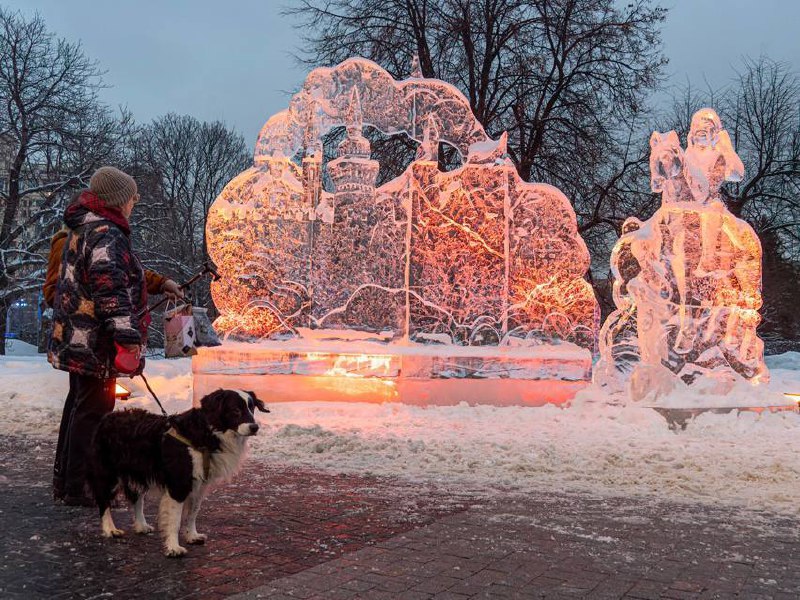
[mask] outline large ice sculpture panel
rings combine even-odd
[[[761,249],[759,239],[751,227],[728,211],[719,192],[724,181],[741,181],[745,170],[716,112],[706,107],[693,115],[685,151],[674,131],[652,134],[650,162],[652,190],[662,195],[662,205],[648,221],[629,218],[612,253],[613,293],[616,309],[606,320],[600,334],[601,359],[594,371],[595,382],[615,390],[628,390],[633,400],[657,400],[678,388],[699,390],[706,394],[725,394],[743,380],[754,384],[766,381],[769,376],[763,359],[763,343],[756,334],[761,303]]]
[[[399,82],[370,60],[350,59],[333,68],[314,69],[286,109],[269,119],[258,136],[253,167],[231,180],[210,209],[207,227],[208,250],[223,277],[211,287],[220,316],[214,325],[229,338],[221,348],[204,349],[193,361],[196,395],[221,384],[266,391],[275,399],[373,399],[432,403],[483,402],[528,404],[565,401],[588,382],[599,314],[593,291],[583,277],[589,265],[589,253],[577,230],[575,214],[566,196],[552,186],[522,181],[507,156],[505,133],[498,141],[488,138],[463,95],[449,83],[413,76]],[[373,155],[366,126],[387,136],[404,135],[418,145],[415,158],[406,165],[391,165],[398,176],[378,186],[381,165]],[[440,142],[450,145],[461,158],[461,167],[446,172],[439,169]],[[329,132],[341,140],[328,161],[323,145]]]
[[[591,350],[596,338],[597,306],[591,286],[582,278],[590,263],[587,249],[577,230],[575,214],[567,198],[555,187],[522,181],[505,153],[505,134],[497,141],[488,138],[461,92],[442,81],[413,77],[397,82],[374,62],[352,58],[335,67],[314,69],[286,109],[268,120],[257,140],[254,166],[231,181],[210,209],[207,228],[208,249],[224,277],[211,288],[221,316],[214,326],[239,338],[262,339],[299,331],[300,327],[391,331],[395,340],[498,346],[566,341]],[[397,178],[376,186],[379,168],[363,130],[366,125],[389,135],[403,134],[420,144],[415,158]],[[440,141],[458,150],[464,165],[446,173],[436,166]],[[337,126],[345,130],[333,161],[323,162],[323,136]]]

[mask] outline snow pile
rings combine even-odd
[[[724,504],[796,514],[800,505],[800,416],[796,413],[701,414],[682,431],[673,431],[659,414],[649,409],[605,405],[598,402],[579,402],[571,409],[479,406],[420,407],[397,404],[317,403],[268,403],[273,413],[258,416],[263,430],[251,442],[252,460],[334,470],[397,476],[474,490],[572,490],[611,495],[643,495],[672,500]],[[41,357],[6,357],[0,360],[0,433],[54,438],[67,385],[67,374],[52,370]],[[148,378],[169,412],[189,408],[191,395],[190,360],[153,360],[148,363]],[[800,391],[800,353],[791,353],[768,359],[774,385],[782,385],[787,392]],[[139,405],[155,411],[159,410],[147,397],[139,379],[132,383],[136,397],[120,406]]]
[[[690,423],[685,431],[671,431],[662,417],[650,409],[587,405],[580,409],[467,406],[424,408],[393,404],[365,405],[299,403],[270,405],[273,412],[260,420],[267,427],[252,444],[254,455],[276,462],[298,463],[318,468],[400,476],[477,489],[574,490],[613,495],[641,494],[682,501],[690,500],[796,513],[800,496],[800,464],[796,457],[800,447],[800,416],[794,413],[703,414]]]
[[[57,436],[63,405],[69,386],[68,372],[54,370],[42,355],[11,355],[0,358],[0,434],[16,434],[30,436],[48,437]],[[178,412],[191,408],[191,359],[174,360],[148,360],[146,377],[169,413]],[[130,400],[116,403],[118,408],[138,406],[158,413],[158,408],[148,395],[144,384],[140,378],[133,380],[123,378],[117,381],[134,393]]]
[[[57,433],[61,410],[68,387],[68,373],[53,370],[41,356],[10,355],[0,358],[0,433],[17,433],[25,435],[39,435],[47,437]]]
[[[38,356],[38,351],[37,347],[33,345],[18,339],[6,339],[6,354],[14,356]]]

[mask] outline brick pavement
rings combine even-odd
[[[552,494],[541,497],[497,497],[463,512],[444,517],[430,524],[237,596],[234,600],[309,598],[332,600],[355,598],[412,600],[432,598],[441,599],[492,598],[690,599],[733,598],[786,600],[800,598],[800,544],[796,519],[758,513],[621,499],[603,499]]]
[[[344,599],[357,598],[412,600],[431,598],[443,599],[490,598],[629,598],[634,599],[669,598],[769,598],[785,600],[800,597],[800,541],[797,534],[797,520],[763,513],[746,514],[700,507],[626,500],[550,495],[539,498],[498,498],[433,523],[234,597],[238,600],[304,598]]]
[[[463,500],[450,494],[379,478],[331,475],[305,470],[266,467],[250,461],[234,481],[215,490],[205,502],[198,519],[198,529],[210,535],[206,546],[191,546],[185,559],[164,559],[157,534],[142,537],[131,532],[120,540],[105,540],[99,536],[99,520],[94,509],[54,506],[50,489],[53,444],[0,435],[0,598],[221,598],[300,571],[416,527],[463,508]],[[114,512],[117,525],[129,531],[132,521],[131,511],[119,510]],[[158,500],[147,498],[145,510],[150,522],[155,525]]]
[[[389,479],[343,476],[249,464],[241,477],[209,498],[199,520],[211,537],[206,547],[191,547],[187,559],[163,560],[157,538],[133,536],[111,542],[100,539],[94,511],[53,506],[49,500],[49,472],[53,446],[0,436],[0,598],[81,597],[218,598],[231,595],[237,600],[303,598],[335,599],[508,598],[742,598],[786,600],[800,597],[798,519],[768,513],[651,502],[638,499],[605,499],[571,494],[497,495],[487,498],[465,497]],[[118,524],[130,524],[131,514],[117,514]]]

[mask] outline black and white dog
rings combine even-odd
[[[184,505],[187,515],[184,531],[187,544],[203,544],[207,536],[196,531],[196,518],[207,487],[212,482],[229,478],[237,471],[244,454],[247,438],[256,434],[259,428],[254,417],[255,410],[270,412],[252,391],[219,390],[203,397],[200,406],[170,417],[161,416],[139,409],[133,409],[111,413],[103,418],[95,433],[90,461],[89,482],[100,512],[103,537],[118,537],[125,533],[115,526],[109,506],[120,488],[135,509],[134,531],[143,534],[154,531],[144,517],[143,498],[149,487],[158,486],[164,491],[159,508],[159,530],[164,541],[166,555],[172,557],[183,556],[187,550],[178,543]]]

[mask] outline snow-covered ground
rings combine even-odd
[[[764,508],[791,514],[800,514],[800,416],[796,413],[701,414],[683,431],[671,431],[661,416],[650,409],[612,407],[579,398],[570,409],[478,406],[418,407],[398,404],[314,403],[269,403],[272,413],[258,416],[263,428],[251,444],[251,459],[340,471],[392,475],[464,489],[488,491],[511,488],[517,491],[571,490],[606,495],[644,495],[661,499],[731,505],[751,509]],[[55,439],[68,375],[50,368],[43,357],[16,355],[0,358],[0,433]],[[191,406],[190,360],[149,360],[147,377],[169,412],[184,410]],[[788,353],[767,359],[774,385],[791,392],[800,392],[800,353]],[[158,411],[139,380],[121,382],[134,389],[134,398],[117,406],[139,406]],[[581,394],[591,401],[592,390]]]

